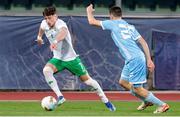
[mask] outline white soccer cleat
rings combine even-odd
[[[142,104],[136,109],[139,111],[141,111],[145,109],[149,106],[153,106],[153,103],[149,102],[144,103],[146,102],[142,102]]]
[[[156,109],[153,113],[156,114],[166,112],[168,109],[169,111],[169,107],[170,108],[168,104],[165,104],[161,106]]]

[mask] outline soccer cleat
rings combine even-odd
[[[66,100],[63,96],[59,96],[57,102],[57,106],[59,106],[63,104]]]
[[[169,111],[169,107],[170,108],[168,104],[165,104],[161,106],[156,109],[153,113],[156,114],[166,112],[168,109]]]
[[[116,107],[110,102],[108,101],[109,102],[105,103],[106,107],[111,111],[116,111]]]
[[[146,102],[142,102],[142,104],[136,109],[140,111],[141,111],[145,109],[149,106],[153,106],[153,103],[149,102],[144,103]]]

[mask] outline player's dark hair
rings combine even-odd
[[[109,13],[113,15],[115,17],[121,17],[122,16],[122,12],[121,8],[117,6],[114,6],[109,9]]]
[[[50,7],[45,8],[43,12],[43,16],[48,16],[56,14],[56,8],[54,6],[50,6]]]

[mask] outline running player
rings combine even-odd
[[[44,32],[50,43],[50,48],[53,53],[53,58],[49,60],[43,69],[43,73],[48,84],[55,93],[57,95],[58,99],[57,104],[60,105],[65,101],[65,99],[62,94],[58,87],[57,82],[53,75],[53,74],[61,71],[65,69],[69,70],[69,71],[77,76],[86,84],[93,87],[96,91],[102,101],[110,111],[115,111],[116,109],[114,106],[108,99],[105,95],[98,82],[90,77],[85,67],[76,53],[73,48],[71,37],[67,26],[65,22],[60,19],[59,20],[57,14],[56,16],[56,11],[55,7],[48,7],[44,9],[43,13],[44,19],[41,24],[39,30],[38,36],[37,37],[37,41],[40,46],[43,42],[42,37]]]
[[[156,113],[161,113],[166,111],[169,109],[169,105],[160,100],[156,97],[149,91],[144,88],[143,87],[143,83],[147,82],[146,81],[146,72],[147,66],[150,72],[152,72],[153,71],[155,66],[151,59],[149,49],[146,42],[145,41],[142,37],[137,31],[134,26],[129,24],[121,18],[122,16],[121,8],[116,6],[112,7],[109,12],[110,14],[110,20],[101,21],[95,19],[93,13],[94,9],[93,9],[92,5],[89,5],[86,10],[87,10],[87,15],[89,24],[102,27],[103,30],[110,30],[112,38],[116,45],[118,47],[121,54],[125,60],[125,64],[122,71],[121,77],[119,81],[120,85],[129,90],[130,90],[133,95],[139,98],[143,101],[143,104],[136,109],[140,110],[144,110],[145,108],[154,104],[158,105],[158,108],[153,112]],[[137,42],[142,46],[143,51],[138,47]]]

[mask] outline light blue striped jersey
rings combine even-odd
[[[126,62],[134,58],[139,57],[144,57],[144,54],[140,48],[137,44],[136,42],[141,36],[135,28],[134,26],[129,24],[125,21],[121,19],[117,20],[109,20],[101,21],[101,25],[104,31],[105,30],[110,30],[111,32],[111,36],[117,47],[118,47],[121,54],[124,58]]]

